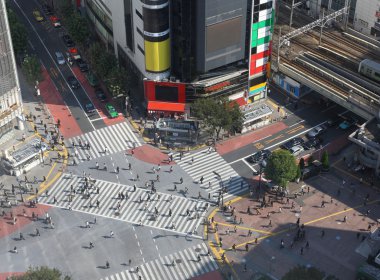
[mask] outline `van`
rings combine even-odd
[[[56,59],[58,64],[61,65],[65,64],[65,59],[62,53],[60,52],[55,52]]]

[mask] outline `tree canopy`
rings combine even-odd
[[[264,171],[265,173],[265,177],[273,181],[282,187],[286,187],[289,181],[294,180],[297,174],[297,166],[295,158],[289,151],[280,149],[281,150],[274,151],[271,155],[267,161],[267,164]]]
[[[87,20],[76,13],[73,13],[72,16],[71,16],[67,18],[68,24],[69,33],[70,33],[74,41],[80,44],[84,44],[90,34],[90,32],[88,26]]]
[[[325,275],[325,273],[321,271],[314,267],[307,268],[306,266],[302,266],[298,266],[293,268],[286,273],[282,278],[282,280],[298,280],[302,279],[313,280],[320,280],[324,279]]]
[[[243,123],[243,115],[239,108],[237,104],[231,106],[231,102],[226,99],[199,98],[193,103],[192,108],[192,114],[197,118],[202,120],[205,127],[209,130],[210,134],[219,138],[220,133],[222,129],[228,131],[235,133],[241,131]]]
[[[34,55],[32,56],[26,56],[23,61],[22,64],[22,68],[27,78],[28,82],[33,83],[34,85],[35,81],[40,81],[41,75],[41,67],[40,62],[36,56]]]
[[[13,47],[15,55],[21,54],[26,51],[27,47],[27,40],[28,42],[27,32],[24,25],[20,23],[17,17],[12,9],[8,8],[7,11],[10,29]]]
[[[329,168],[329,159],[328,152],[325,150],[322,155],[321,162],[322,162],[322,166],[324,170],[328,170]]]
[[[22,275],[18,276],[13,276],[9,279],[14,280],[71,280],[71,277],[62,274],[58,269],[54,268],[49,268],[45,266],[40,266],[42,267],[30,267],[26,273]]]

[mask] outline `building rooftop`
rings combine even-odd
[[[366,137],[374,142],[376,142],[380,144],[380,121],[376,119],[374,119],[374,120],[370,122],[365,126],[364,135]]]

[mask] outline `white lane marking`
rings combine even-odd
[[[316,127],[326,123],[326,121],[323,122],[315,126],[308,129],[304,130],[297,134],[283,140],[277,143],[267,147],[264,148],[269,150],[277,146],[279,146],[284,143],[293,138],[297,137],[310,131]],[[247,157],[250,155],[248,155],[228,163],[229,164],[231,165],[235,163],[243,160]]]
[[[70,85],[68,83],[61,70],[56,63],[45,44],[33,25],[32,24],[29,19],[19,5],[16,0],[14,0],[14,2],[17,6],[30,25],[32,29],[35,33],[51,59],[57,70],[58,70],[70,91],[72,92],[72,94],[78,103],[84,114],[88,120],[93,129],[96,130],[96,129],[93,124],[92,124],[80,102],[79,101]],[[87,93],[84,89],[82,85],[81,85],[83,90],[87,96],[88,97]],[[69,67],[74,76],[75,76],[70,67]],[[90,97],[89,100],[91,100]]]
[[[105,119],[107,118],[107,116],[103,116],[105,117],[102,117],[94,119],[90,119],[91,123],[92,122]]]
[[[63,101],[65,105],[71,116],[72,116],[72,113],[69,107],[65,101]],[[46,68],[46,67],[45,66],[45,68]]]
[[[291,128],[301,123],[305,122],[305,120],[301,120],[288,127],[289,128]]]

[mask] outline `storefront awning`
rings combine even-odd
[[[183,103],[178,103],[164,102],[152,101],[148,101],[148,111],[161,111],[180,112],[184,112],[185,110],[185,104]]]

